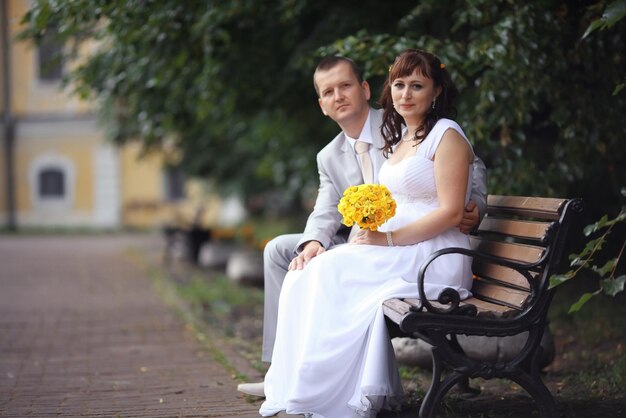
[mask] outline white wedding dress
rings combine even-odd
[[[436,250],[452,246],[469,248],[468,237],[455,227],[431,239],[414,245],[391,247],[367,245],[341,245],[316,257],[302,270],[288,272],[280,296],[277,335],[271,366],[265,378],[266,400],[259,409],[262,416],[271,416],[282,410],[318,418],[337,418],[374,417],[380,409],[399,409],[403,393],[381,306],[384,300],[395,297],[417,297],[416,277],[421,262]],[[461,129],[453,120],[441,119],[419,147],[415,156],[407,158],[396,164],[384,163],[380,172],[380,182],[388,187],[397,203],[396,216],[381,227],[381,231],[397,229],[434,210],[438,205],[432,157],[445,131],[454,128],[465,138]],[[442,289],[452,286],[464,298],[469,297],[472,277],[469,258],[461,255],[447,255],[433,262],[428,269],[425,288],[428,299],[436,299]],[[470,164],[466,200],[470,197],[472,168]]]

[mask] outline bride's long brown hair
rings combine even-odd
[[[422,75],[432,80],[435,88],[440,86],[441,92],[435,102],[435,107],[430,109],[425,118],[423,125],[419,127],[415,135],[416,145],[424,140],[439,119],[444,118],[455,118],[456,110],[452,105],[458,95],[458,91],[443,63],[434,54],[418,49],[407,49],[397,56],[389,70],[389,74],[384,84],[381,95],[380,102],[383,109],[383,122],[381,128],[381,133],[385,142],[382,153],[387,157],[392,151],[392,147],[401,140],[404,123],[404,118],[394,109],[391,93],[391,84],[395,79],[412,75],[416,70]]]

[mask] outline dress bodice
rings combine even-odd
[[[438,206],[437,193],[433,159],[437,148],[445,132],[449,129],[454,129],[469,143],[464,133],[457,123],[448,119],[441,119],[435,125],[431,131],[418,147],[416,154],[393,164],[387,161],[382,166],[379,175],[380,183],[387,186],[398,205],[409,203],[417,203],[421,205],[433,207]],[[471,174],[468,179],[466,197],[466,203],[471,194]],[[473,166],[469,164],[468,168],[470,175],[472,172]]]
[[[380,176],[380,181],[388,187],[397,204],[414,203],[420,203],[426,205],[434,204],[437,200],[437,194],[433,166],[434,162],[417,154],[392,165],[387,161],[381,169]]]

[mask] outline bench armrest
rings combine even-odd
[[[439,250],[430,255],[421,265],[418,272],[417,283],[420,302],[420,306],[411,309],[420,313],[424,308],[427,312],[437,314],[451,314],[469,316],[476,316],[477,312],[475,305],[460,306],[460,295],[454,288],[446,288],[438,295],[437,303],[448,306],[444,309],[437,307],[431,304],[426,297],[424,287],[424,282],[427,268],[436,259],[441,256],[449,254],[460,254],[472,257],[474,259],[480,259],[516,270],[526,278],[531,283],[532,278],[528,271],[537,266],[537,263],[522,263],[469,249],[457,247],[452,247]]]

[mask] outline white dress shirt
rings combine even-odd
[[[373,183],[378,183],[378,170],[375,169],[375,167],[379,167],[382,159],[383,159],[381,151],[377,149],[373,146],[373,142],[372,135],[370,119],[370,113],[368,113],[368,116],[361,132],[358,138],[353,138],[344,133],[345,136],[356,155],[355,144],[357,140],[370,144],[369,153],[374,168],[373,171]],[[360,160],[361,159],[357,158],[359,165],[361,164]]]

